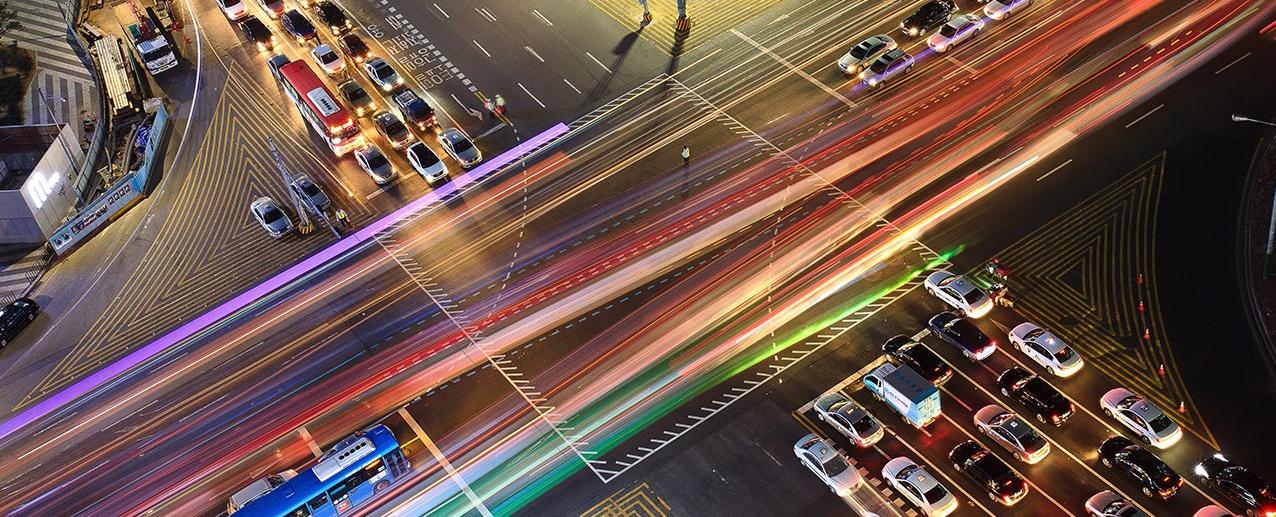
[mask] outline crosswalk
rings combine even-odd
[[[68,10],[70,6],[57,0],[25,0],[9,3],[22,27],[7,35],[17,41],[17,46],[34,52],[36,57],[36,75],[23,106],[25,122],[29,124],[69,123],[79,132],[84,118],[97,112],[97,96],[93,79],[87,64],[88,55],[77,50],[68,33],[69,20],[74,19]]]
[[[38,273],[43,266],[43,249],[38,246],[14,246],[0,245],[0,304],[4,304],[21,295]]]

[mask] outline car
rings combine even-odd
[[[883,54],[898,47],[897,43],[887,35],[882,34],[869,37],[853,47],[839,59],[837,64],[840,71],[848,75],[855,75],[861,72],[865,67]]]
[[[300,12],[294,9],[290,9],[281,16],[280,20],[285,30],[300,44],[305,44],[312,41],[318,43],[318,34],[312,23]]]
[[[872,87],[878,87],[888,79],[900,73],[911,72],[914,61],[913,57],[902,50],[897,48],[886,53],[881,56],[860,73],[859,78]]]
[[[1108,391],[1100,398],[1100,405],[1104,413],[1116,420],[1132,432],[1144,444],[1164,449],[1178,442],[1182,436],[1181,427],[1156,406],[1143,397],[1139,396],[1124,388],[1118,387]]]
[[[990,0],[984,8],[984,15],[995,20],[1001,20],[1018,11],[1026,8],[1032,4],[1032,0]]]
[[[794,447],[794,452],[799,461],[819,477],[833,492],[842,497],[847,496],[864,481],[857,469],[851,466],[847,460],[831,443],[815,434],[809,434],[798,440]]]
[[[282,82],[282,77],[280,71],[281,67],[291,62],[291,61],[286,55],[280,54],[274,54],[267,59],[268,67],[272,75],[277,82]]]
[[[1070,418],[1075,411],[1075,405],[1060,392],[1046,381],[1038,376],[1018,366],[1014,366],[999,374],[997,381],[998,387],[1003,395],[1014,399],[1029,409],[1039,422],[1060,426]]]
[[[338,45],[348,58],[357,64],[362,64],[370,55],[370,50],[367,44],[357,34],[349,33],[338,37]]]
[[[217,0],[218,5],[227,18],[232,21],[238,21],[249,15],[247,5],[241,0]]]
[[[347,79],[339,84],[337,88],[342,97],[350,108],[355,112],[356,116],[361,117],[374,113],[377,107],[374,100],[362,86],[356,81],[351,79]]]
[[[942,339],[956,347],[969,359],[976,361],[986,359],[996,350],[996,341],[985,334],[971,321],[952,312],[942,312],[932,317],[928,323],[929,329]]]
[[[1118,436],[1104,440],[1099,449],[1100,462],[1106,467],[1114,468],[1124,473],[1139,485],[1145,496],[1167,499],[1175,494],[1184,483],[1183,479],[1158,457],[1141,446],[1124,437]]]
[[[271,237],[279,238],[293,229],[293,224],[288,216],[271,197],[262,196],[252,202],[251,207],[252,215]]]
[[[276,38],[265,24],[260,19],[255,16],[249,15],[239,22],[239,27],[242,33],[251,41],[255,43],[259,51],[266,52],[273,51],[277,42]]]
[[[888,339],[882,348],[888,359],[897,364],[906,364],[928,381],[937,386],[943,385],[953,376],[953,369],[933,351],[923,344],[912,340],[909,336],[901,334]]]
[[[1031,464],[1038,463],[1049,454],[1051,447],[1042,435],[1016,415],[997,405],[991,403],[977,411],[974,417],[974,422],[979,432],[989,437],[1021,461]]]
[[[984,489],[991,499],[1006,506],[1012,506],[1028,494],[1028,485],[1025,480],[1001,460],[973,440],[968,440],[951,449],[949,456],[956,470],[966,475]]]
[[[460,164],[463,168],[468,169],[482,161],[482,155],[480,151],[464,133],[455,128],[448,128],[440,133],[437,138],[440,145],[445,151],[449,155]]]
[[[927,43],[932,50],[942,53],[962,42],[976,36],[984,26],[984,22],[979,15],[971,13],[954,17],[946,23],[936,32],[929,37]]]
[[[373,116],[374,124],[378,132],[390,142],[395,149],[401,149],[406,147],[415,140],[413,135],[397,116],[391,113],[382,111]]]
[[[289,184],[290,189],[294,195],[303,200],[303,206],[312,207],[318,211],[322,211],[327,209],[331,205],[331,201],[321,188],[306,176],[298,176],[292,180]]]
[[[345,64],[340,55],[327,44],[319,44],[309,51],[313,60],[328,76],[333,76],[342,74],[345,70]]]
[[[233,514],[254,500],[262,496],[296,476],[296,471],[290,469],[282,472],[257,479],[230,496],[227,503],[227,514]]]
[[[1234,514],[1220,506],[1211,504],[1203,507],[1193,513],[1193,517],[1234,517]]]
[[[1009,333],[1009,341],[1014,347],[1055,376],[1066,378],[1072,376],[1084,366],[1084,361],[1080,355],[1052,332],[1028,321],[1014,327]]]
[[[815,400],[814,407],[818,419],[834,427],[837,431],[851,440],[857,446],[863,448],[869,447],[878,442],[884,436],[884,430],[881,424],[865,409],[839,393],[835,392],[823,395]]]
[[[1142,510],[1112,491],[1106,490],[1095,494],[1086,500],[1086,513],[1091,517],[1149,517]]]
[[[988,314],[993,307],[994,303],[988,295],[963,275],[959,275],[946,271],[937,271],[927,276],[923,285],[927,292],[939,299],[951,307],[960,311],[967,317],[978,319]]]
[[[432,107],[423,99],[410,89],[404,89],[392,95],[392,105],[397,111],[402,120],[422,131],[429,129],[437,124],[436,114]]]
[[[1205,484],[1212,485],[1233,501],[1245,508],[1249,515],[1260,516],[1276,516],[1276,496],[1265,480],[1248,469],[1234,464],[1221,454],[1214,454],[1195,465],[1193,471]]]
[[[384,91],[388,92],[403,84],[403,79],[385,60],[379,57],[375,57],[368,60],[363,63],[364,69],[371,81]]]
[[[262,9],[272,19],[279,19],[285,9],[285,4],[284,0],[256,0]]]
[[[446,179],[448,175],[447,167],[434,152],[422,142],[418,141],[408,146],[406,153],[408,160],[417,172],[432,186]]]
[[[311,10],[318,20],[329,28],[333,35],[339,36],[348,32],[352,29],[353,25],[344,12],[335,4],[328,0],[321,0],[311,5]]]
[[[387,158],[377,147],[369,145],[355,150],[354,155],[357,163],[373,180],[377,185],[384,185],[390,183],[397,177],[397,173],[392,165]]]
[[[882,477],[896,492],[900,493],[913,504],[919,507],[926,516],[933,517],[941,517],[951,513],[958,507],[958,501],[948,489],[938,482],[933,475],[907,457],[896,457],[885,464],[882,470]]]
[[[901,30],[910,37],[918,37],[934,29],[947,22],[959,10],[953,0],[931,0],[917,9],[914,13],[901,22]]]
[[[37,317],[40,309],[39,304],[29,297],[19,297],[0,308],[0,349],[6,346]]]

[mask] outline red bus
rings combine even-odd
[[[326,141],[334,154],[341,156],[363,145],[363,138],[356,123],[347,110],[338,102],[305,61],[298,60],[279,67],[284,89],[313,130]]]

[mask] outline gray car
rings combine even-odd
[[[359,165],[374,181],[377,185],[384,185],[390,183],[396,178],[397,174],[393,166],[384,154],[376,146],[366,146],[356,150],[354,153],[356,160]]]
[[[819,419],[835,428],[838,432],[850,439],[860,448],[870,447],[882,438],[884,431],[880,423],[863,408],[839,393],[829,393],[818,398],[813,405]]]
[[[315,209],[321,211],[325,210],[332,204],[329,198],[320,187],[307,177],[303,176],[299,176],[292,181],[289,186],[293,193],[299,198],[303,200],[308,200],[310,205]]]
[[[831,443],[815,434],[808,434],[799,440],[794,446],[794,453],[802,463],[816,475],[839,496],[846,496],[864,481],[862,476]]]
[[[272,198],[264,196],[256,199],[251,205],[251,211],[253,216],[266,231],[274,238],[279,238],[292,230],[293,224],[287,215]]]
[[[403,122],[395,115],[388,112],[383,111],[374,115],[373,120],[377,130],[380,134],[388,140],[395,149],[403,149],[412,143],[415,139],[411,132]]]
[[[338,85],[338,89],[342,97],[355,113],[359,117],[370,115],[376,110],[376,103],[363,87],[354,80],[348,79]]]
[[[438,135],[438,141],[447,154],[460,163],[462,167],[467,169],[477,164],[482,161],[482,155],[479,150],[464,133],[455,128],[448,128]]]
[[[1031,464],[1037,463],[1046,457],[1050,451],[1050,445],[1037,431],[1016,415],[995,404],[989,404],[975,413],[974,422],[979,431],[992,439],[1021,461]]]
[[[861,72],[865,67],[883,54],[896,48],[897,44],[890,36],[882,34],[869,37],[858,44],[839,59],[838,67],[841,72],[848,75],[855,75]]]

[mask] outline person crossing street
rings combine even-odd
[[[684,167],[688,165],[691,157],[691,152],[689,146],[684,145],[681,150],[681,155],[683,162]]]

